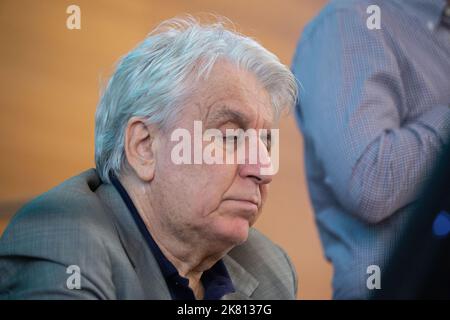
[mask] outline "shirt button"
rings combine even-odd
[[[428,21],[427,26],[427,28],[431,31],[435,30],[434,29],[434,23],[432,21]]]

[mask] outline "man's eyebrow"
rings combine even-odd
[[[222,124],[228,122],[232,122],[238,124],[241,128],[245,128],[250,124],[250,119],[243,113],[237,110],[231,109],[227,106],[223,106],[220,110],[215,111],[210,115],[208,116],[207,121],[208,124]]]

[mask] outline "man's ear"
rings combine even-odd
[[[127,162],[138,178],[144,181],[149,182],[153,179],[155,171],[155,151],[156,145],[155,140],[157,132],[156,126],[148,125],[145,123],[145,119],[138,117],[133,117],[129,119],[125,132],[125,145],[124,145]]]

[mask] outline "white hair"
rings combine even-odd
[[[255,75],[269,95],[276,119],[283,110],[292,108],[297,98],[297,87],[295,79],[290,70],[280,62],[278,58],[254,40],[227,28],[222,20],[211,24],[202,24],[192,16],[184,18],[176,18],[165,21],[149,34],[137,47],[121,58],[103,93],[97,108],[95,122],[95,159],[97,171],[104,182],[110,182],[109,176],[110,172],[119,177],[126,160],[124,148],[125,132],[128,120],[133,116],[144,117],[148,123],[152,123],[164,128],[178,113],[184,101],[198,79],[207,77],[211,69],[219,58],[223,58],[239,67]]]

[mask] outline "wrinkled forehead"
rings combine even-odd
[[[227,121],[231,121],[243,128],[272,128],[274,124],[274,112],[271,102],[270,96],[256,77],[248,71],[239,69],[231,64],[220,63],[213,68],[208,78],[199,82],[190,100],[190,106],[187,111],[193,119],[202,121],[207,125],[214,127],[214,124],[218,124]]]

